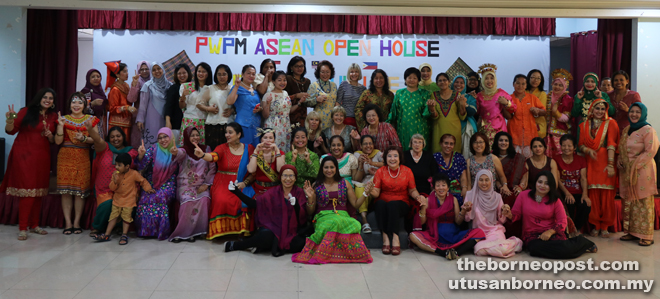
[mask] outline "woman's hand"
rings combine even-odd
[[[516,186],[514,186],[513,191],[516,194],[514,195],[518,195],[521,191],[522,193],[522,188],[518,185]]]
[[[594,91],[594,95],[598,98],[602,98],[602,93],[598,88],[597,86],[596,89]]]
[[[576,98],[582,99],[584,96],[584,87],[582,87],[582,89],[578,92],[576,96],[578,97]]]
[[[554,231],[552,230],[547,230],[539,236],[539,240],[540,239],[544,241],[545,241],[549,240],[554,234]]]
[[[476,99],[477,95],[476,90],[475,92],[474,90],[469,93],[469,94]]]
[[[310,156],[310,155],[309,151],[305,150],[303,154],[302,153],[302,157],[306,160],[307,163],[311,163]]]
[[[294,145],[291,145],[292,151],[291,149],[292,155],[292,163],[296,163],[295,162],[298,156],[298,151],[296,150]]]
[[[255,114],[260,112],[264,109],[261,106],[261,104],[257,104],[253,110],[254,115]]]
[[[82,133],[83,132],[77,131],[76,130],[75,136],[74,138],[79,141],[82,142],[84,142],[86,138]]]
[[[575,203],[575,199],[571,193],[569,193],[565,195],[565,200],[567,204],[573,204]]]
[[[182,95],[182,96],[187,97],[189,95],[190,95],[191,92],[190,91],[188,88],[184,88]]]
[[[618,159],[617,164],[618,168],[620,169],[624,169],[624,164],[622,160],[623,159]]]
[[[356,131],[355,129],[351,131],[350,135],[352,139],[356,140],[360,140],[360,135],[357,131],[357,129]]]
[[[61,112],[58,112],[58,125],[62,126],[64,125],[66,120],[64,119],[66,118],[62,117]]]
[[[596,160],[598,159],[597,154],[597,152],[595,150],[591,149],[587,149],[587,153],[591,159]]]
[[[556,112],[558,108],[558,104],[560,102],[558,101],[554,103],[553,103],[551,107],[551,111],[554,112]]]
[[[620,101],[618,105],[620,106],[618,108],[623,111],[627,113],[629,111],[629,107],[627,105],[624,101]]]
[[[296,93],[296,97],[301,101],[305,101],[308,97],[309,96],[307,92],[301,92],[297,94]]]
[[[8,105],[8,110],[9,110],[6,114],[6,116],[7,120],[11,120],[15,119],[17,114],[15,110],[14,109],[14,105],[12,104],[13,105]]]
[[[377,169],[375,168],[368,168],[368,171],[370,175],[375,175],[377,171]]]
[[[97,99],[90,102],[91,106],[101,106],[103,103],[103,99]]]
[[[195,143],[193,143],[195,147],[194,154],[196,156],[200,158],[202,158],[206,153]]]
[[[499,96],[498,101],[499,104],[506,106],[508,106],[509,102],[509,100],[508,100],[503,96]]]
[[[436,101],[432,99],[428,99],[427,101],[427,105],[429,108],[430,109],[434,109],[435,105],[436,105]]]
[[[582,199],[581,197],[581,202],[586,203],[587,206],[590,207],[591,207],[591,201],[587,195],[588,194],[583,194]]]
[[[138,82],[140,75],[139,76],[138,71],[135,71],[135,74],[132,79],[131,87],[135,87],[137,86],[139,82]]]
[[[138,152],[140,156],[144,156],[146,154],[146,150],[143,138],[141,141],[141,146],[139,146],[138,151]]]
[[[213,105],[208,107],[206,111],[209,113],[214,114],[214,115],[219,113],[220,111],[218,107],[214,104]]]
[[[316,148],[322,145],[323,141],[322,137],[318,136],[314,141],[314,147]]]
[[[93,123],[91,118],[89,119],[83,123],[88,132],[91,132],[93,129]]]
[[[421,196],[418,196],[416,200],[420,205],[420,207],[428,206],[428,198],[420,195]]]
[[[127,110],[128,108],[128,110],[131,114],[135,114],[137,111],[137,109],[136,108],[132,106],[128,106]]]
[[[506,196],[510,196],[512,194],[510,190],[508,189],[507,185],[503,185],[500,189],[501,193]]]
[[[314,194],[314,190],[311,185],[309,181],[307,179],[304,184],[304,191],[307,198],[309,198],[313,196]]]
[[[247,185],[243,182],[238,182],[240,183],[235,183],[236,187],[240,190],[243,190],[246,186]]]
[[[170,149],[170,154],[171,152],[172,156],[177,156],[178,152],[179,152],[177,147],[176,146],[172,146]]]
[[[144,132],[144,123],[140,122],[137,122],[137,126],[139,131],[142,132]]]
[[[466,212],[470,212],[472,209],[472,202],[464,202],[463,206],[460,208]]]
[[[512,214],[510,206],[507,204],[506,204],[502,206],[502,210],[501,211],[502,215],[509,219],[512,219]]]
[[[321,95],[317,96],[316,100],[318,104],[321,104],[326,100],[327,96],[325,95]]]
[[[607,172],[607,176],[610,177],[614,177],[614,176],[616,173],[615,169],[613,165],[608,165],[607,167],[606,165],[605,171]]]
[[[225,117],[230,117],[233,113],[234,112],[233,108],[226,108],[228,109],[224,109],[223,112],[222,116]]]
[[[198,186],[197,193],[200,194],[204,192],[207,190],[208,190],[208,185],[204,184],[202,184],[199,188]]]

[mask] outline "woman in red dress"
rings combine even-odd
[[[260,143],[258,144],[250,158],[250,161],[247,167],[249,173],[255,177],[255,183],[253,187],[256,195],[260,195],[272,188],[280,184],[280,174],[277,170],[285,164],[285,159],[284,152],[279,149],[276,144],[275,131],[269,127],[264,129],[258,129],[258,134],[260,134]]]
[[[9,155],[6,175],[0,187],[0,191],[10,196],[19,197],[19,231],[18,240],[26,240],[28,231],[42,235],[48,234],[38,226],[41,209],[41,198],[48,194],[50,167],[50,143],[54,142],[54,131],[57,126],[58,116],[54,111],[54,104],[55,92],[49,88],[45,88],[38,91],[30,104],[16,113],[12,105],[6,115],[5,133],[12,135],[18,134]]]

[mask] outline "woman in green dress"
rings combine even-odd
[[[432,93],[439,91],[440,91],[439,85],[437,83],[437,76],[436,78],[436,82],[433,81],[432,73],[432,69],[431,65],[427,63],[424,63],[419,66],[419,68],[421,75],[419,86],[422,89],[424,89]]]
[[[400,89],[396,92],[387,122],[393,125],[397,132],[404,151],[410,150],[409,146],[412,135],[419,133],[428,141],[430,133],[428,121],[430,114],[427,104],[433,99],[432,93],[424,89],[420,89],[418,85],[421,74],[417,68],[411,67],[404,72],[404,76],[406,84],[406,88]]]
[[[433,93],[434,99],[427,104],[431,112],[432,122],[432,143],[431,148],[434,153],[442,151],[441,141],[441,137],[446,134],[450,134],[454,136],[456,141],[456,149],[462,150],[462,140],[461,136],[462,130],[462,121],[466,119],[467,113],[466,109],[467,103],[467,98],[462,95],[456,96],[455,92],[450,87],[450,81],[449,76],[445,73],[441,73],[437,75],[436,80],[439,90]]]
[[[303,187],[305,180],[314,180],[314,179],[318,173],[320,167],[318,155],[312,151],[308,149],[308,135],[307,130],[303,127],[298,127],[292,132],[291,149],[285,156],[285,164],[294,165],[298,172],[295,185],[299,187]],[[278,165],[278,173],[280,173],[280,169],[282,165]]]
[[[602,99],[606,101],[608,105],[608,115],[611,116],[616,112],[616,108],[612,105],[609,97],[606,92],[601,92],[598,88],[599,80],[598,75],[592,72],[588,72],[583,79],[583,88],[578,92],[574,98],[573,108],[571,112],[571,116],[577,119],[577,125],[578,125],[587,119],[589,108],[595,99]]]

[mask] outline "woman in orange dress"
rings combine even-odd
[[[212,239],[226,235],[248,233],[253,230],[252,216],[248,216],[248,209],[228,188],[230,182],[239,181],[236,187],[249,197],[255,196],[254,190],[250,185],[254,180],[252,175],[248,173],[247,166],[254,149],[250,144],[240,142],[243,132],[242,127],[236,122],[228,123],[225,135],[227,142],[217,146],[213,152],[206,153],[196,146],[195,155],[209,162],[217,163],[218,171],[215,175],[211,189],[211,205],[209,211],[209,231],[206,239]]]
[[[127,140],[131,140],[130,136],[132,123],[131,120],[133,114],[137,112],[137,109],[131,106],[128,101],[127,98],[129,91],[129,85],[125,82],[128,78],[128,74],[127,65],[118,61],[114,61],[105,63],[108,68],[108,72],[106,88],[111,88],[108,97],[109,127],[118,126],[125,132]]]
[[[595,237],[600,233],[601,237],[610,238],[607,228],[615,223],[615,211],[614,198],[616,194],[617,181],[616,170],[614,165],[620,133],[617,122],[608,116],[609,103],[602,99],[595,99],[588,110],[587,119],[578,126],[579,142],[579,147],[587,159],[587,173],[588,195],[592,202],[589,220],[596,228],[589,233]]]

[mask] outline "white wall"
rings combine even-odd
[[[597,23],[598,19],[592,18],[587,19],[583,18],[556,18],[556,32],[555,36],[560,37],[570,37],[570,33],[580,32],[584,31],[597,30]]]
[[[81,37],[82,34],[79,33],[78,46],[79,55],[78,60],[77,82],[76,86],[76,90],[81,90],[85,86],[86,82],[86,75],[87,71],[93,67],[93,39],[91,38]],[[105,76],[106,72],[105,69],[100,69],[103,79],[102,85],[105,85]]]
[[[637,42],[633,42],[633,73],[631,76],[635,78],[637,91],[639,92],[643,103],[647,106],[649,114],[648,122],[658,131],[660,127],[660,118],[652,116],[660,113],[660,101],[657,100],[656,96],[660,87],[660,72],[657,71],[660,64],[660,35],[660,20],[654,19],[639,19],[637,23]],[[636,67],[636,75],[634,71]],[[634,58],[636,53],[636,59]]]
[[[16,111],[25,106],[26,46],[27,9],[19,7],[3,7],[0,10],[0,87],[0,114],[3,118],[7,110],[7,105],[14,105]],[[7,134],[1,129],[0,137],[6,138],[5,151],[5,164],[15,137]]]

